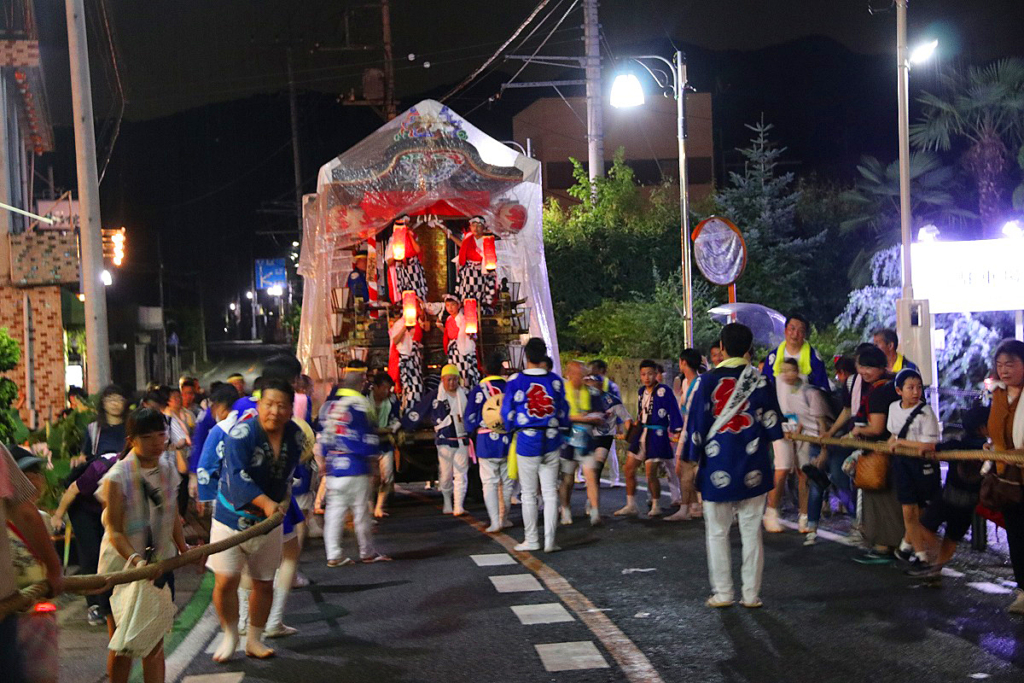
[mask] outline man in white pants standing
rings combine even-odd
[[[468,484],[469,454],[469,439],[464,421],[468,400],[465,390],[460,386],[459,368],[453,364],[443,366],[441,373],[442,383],[431,406],[439,464],[439,487],[444,498],[443,513],[458,516],[464,515],[464,501]]]
[[[522,488],[522,512],[525,530],[525,541],[514,548],[519,551],[541,550],[537,525],[538,517],[538,491],[544,497],[544,552],[553,552],[559,550],[554,540],[558,521],[558,477],[560,469],[559,452],[563,439],[563,431],[569,428],[569,409],[565,396],[564,382],[558,375],[548,371],[545,365],[547,354],[546,344],[540,338],[531,338],[525,346],[527,369],[511,378],[507,384],[501,412],[506,432],[514,434],[512,448],[516,453],[518,473]]]
[[[509,437],[503,430],[500,419],[500,407],[507,381],[502,376],[502,359],[495,354],[487,359],[486,368],[487,376],[470,391],[464,421],[466,429],[471,433],[475,433],[475,449],[479,464],[480,477],[485,502],[491,525],[486,529],[486,533],[495,533],[512,526],[508,519],[511,503],[513,482],[508,473],[508,457]],[[492,408],[496,403],[498,409],[495,413]],[[502,493],[499,499],[499,487]]]
[[[750,328],[733,322],[723,328],[721,337],[724,359],[714,370],[698,377],[687,420],[682,459],[699,464],[698,484],[703,500],[709,573],[713,593],[706,604],[717,609],[734,604],[734,588],[731,569],[729,532],[735,515],[738,521],[742,544],[742,605],[749,608],[761,607],[760,589],[764,560],[761,524],[767,494],[773,487],[773,460],[771,443],[783,438],[780,413],[776,393],[747,357],[752,348],[753,338]]]
[[[360,391],[365,379],[365,368],[346,369],[341,385],[330,400],[321,408],[320,419],[322,430],[318,439],[325,461],[325,477],[321,480],[315,508],[323,510],[326,497],[324,537],[329,567],[355,564],[353,559],[343,556],[342,541],[346,514],[351,511],[362,563],[385,561],[391,559],[378,553],[373,546],[368,503],[371,485],[371,474],[378,466],[379,446],[374,424],[369,417],[372,411],[369,401]]]

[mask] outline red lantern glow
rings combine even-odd
[[[417,319],[416,293],[410,290],[405,290],[402,295],[404,320],[406,327],[412,327],[416,325]]]
[[[497,261],[495,241],[495,236],[483,236],[483,261],[485,270],[490,271],[496,270],[497,266]]]
[[[464,308],[463,310],[466,334],[476,334],[478,330],[478,302],[474,299],[467,299],[464,303]]]
[[[395,225],[393,236],[393,256],[396,261],[404,261],[406,257],[407,243],[407,227],[403,225]]]

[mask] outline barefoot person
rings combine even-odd
[[[292,420],[294,391],[290,383],[276,377],[263,381],[255,419],[241,421],[232,427],[225,442],[224,457],[211,534],[211,542],[229,538],[279,511],[286,512],[291,501],[290,490],[294,471],[304,448],[302,431]],[[223,662],[231,658],[238,643],[238,587],[243,568],[247,568],[252,584],[245,651],[248,656],[261,659],[273,656],[274,651],[261,642],[273,598],[274,577],[282,558],[283,527],[279,526],[269,532],[209,558],[207,565],[215,574],[214,602],[225,634],[213,657],[214,661]]]
[[[730,530],[735,516],[738,522],[742,544],[742,605],[749,608],[761,607],[760,590],[764,559],[761,521],[767,494],[773,487],[773,459],[771,442],[783,438],[779,408],[775,392],[745,357],[753,343],[752,332],[745,326],[731,322],[723,328],[721,338],[724,358],[715,369],[699,378],[688,416],[683,459],[698,463],[698,486],[703,497],[709,576],[713,593],[706,604],[711,607],[728,607],[735,601],[730,554]]]

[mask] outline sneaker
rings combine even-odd
[[[937,578],[941,577],[941,566],[928,564],[920,564],[922,565],[912,567],[904,571],[906,575],[912,578]]]
[[[784,529],[778,520],[778,511],[772,507],[768,507],[765,512],[763,518],[763,523],[765,531],[769,533],[779,533],[784,531]]]
[[[799,533],[809,533],[811,529],[809,526],[808,515],[806,514],[799,514],[798,529]]]
[[[893,556],[898,560],[904,562],[913,563],[917,559],[912,548],[908,550],[904,550],[902,546],[893,551]]]
[[[893,554],[883,554],[872,550],[853,558],[854,561],[860,564],[870,565],[883,564],[887,564],[893,562],[894,558]]]
[[[706,606],[713,608],[725,608],[730,607],[734,604],[734,600],[724,600],[715,595],[711,595],[706,602]]]
[[[804,540],[803,545],[806,546],[812,546],[816,544],[817,535],[816,530],[810,529],[807,533]]]
[[[536,542],[532,543],[524,542],[514,546],[514,551],[524,552],[537,551],[541,549],[540,543]]]
[[[1006,609],[1007,612],[1013,614],[1019,614],[1024,615],[1024,590],[1017,589],[1016,596],[1014,602],[1009,605]]]
[[[106,625],[107,621],[99,606],[93,605],[88,608],[87,615],[87,623],[91,626],[99,626]]]
[[[296,628],[281,624],[273,628],[269,627],[264,631],[264,636],[268,638],[279,638],[294,635],[299,632]]]

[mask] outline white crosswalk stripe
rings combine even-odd
[[[608,664],[592,641],[578,641],[572,642],[557,643],[534,645],[546,670],[550,672],[599,668],[609,668]]]
[[[550,603],[513,606],[511,608],[523,625],[544,624],[566,622],[571,622],[575,620],[562,605],[562,603]]]
[[[544,590],[533,574],[514,574],[516,575],[493,576],[489,577],[496,590],[501,593],[541,591]]]

